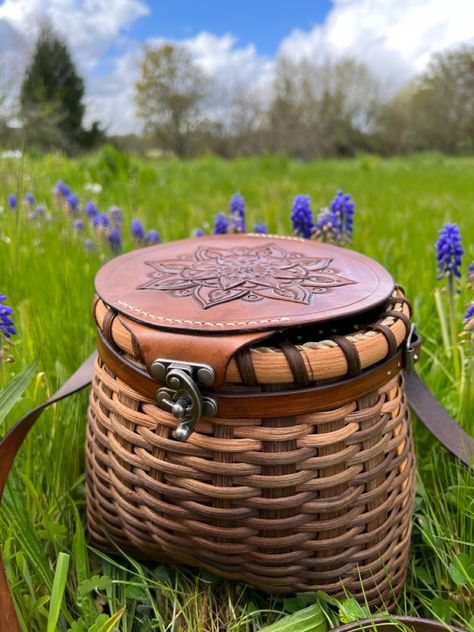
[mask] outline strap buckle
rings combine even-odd
[[[418,350],[421,344],[422,340],[421,336],[416,332],[416,323],[411,323],[410,330],[405,342],[403,350],[404,369],[408,373],[413,373],[415,366],[419,359],[419,355]]]

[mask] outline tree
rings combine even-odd
[[[31,60],[26,70],[20,94],[21,114],[27,135],[33,143],[46,147],[59,146],[68,151],[72,151],[74,147],[83,144],[86,133],[82,126],[85,107],[83,102],[84,92],[84,82],[78,74],[66,44],[52,29],[48,24],[44,24],[41,28]]]
[[[464,46],[457,50],[438,54],[433,57],[427,69],[417,80],[417,89],[413,97],[412,112],[416,138],[419,148],[435,148],[449,153],[474,149],[474,46]]]
[[[164,148],[171,150],[181,157],[188,155],[193,134],[197,133],[204,120],[202,107],[209,88],[209,79],[194,63],[190,54],[185,48],[166,44],[160,47],[146,46],[140,69],[140,78],[136,85],[136,100],[138,116],[145,121],[145,132],[154,135]]]
[[[365,149],[367,134],[370,130],[373,114],[379,102],[379,84],[365,66],[351,59],[344,59],[340,61],[319,63],[310,59],[295,63],[281,56],[277,62],[272,101],[269,111],[269,119],[271,148],[275,150],[284,150],[299,157],[306,158],[354,153],[358,149]]]

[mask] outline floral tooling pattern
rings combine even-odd
[[[275,244],[251,248],[238,247],[224,250],[200,246],[192,255],[185,255],[169,260],[159,260],[145,262],[154,269],[149,275],[150,280],[136,289],[167,291],[177,297],[193,297],[205,309],[227,302],[239,299],[248,302],[256,302],[265,299],[274,299],[306,304],[310,304],[314,294],[322,294],[328,289],[356,283],[356,282],[338,274],[330,266],[332,258],[308,257],[296,252],[287,251]]]

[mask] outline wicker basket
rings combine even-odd
[[[107,550],[115,544],[139,558],[187,563],[279,594],[319,589],[340,596],[348,592],[373,604],[390,608],[403,585],[408,561],[413,506],[415,466],[410,421],[404,388],[402,348],[410,329],[410,307],[402,292],[374,262],[346,250],[302,240],[249,236],[203,238],[196,256],[196,240],[175,241],[176,252],[159,245],[114,259],[99,272],[94,313],[99,331],[99,352],[90,400],[87,437],[88,529],[94,545]],[[310,287],[309,295],[297,295],[297,301],[275,299],[252,278],[245,276],[239,297],[219,302],[217,320],[212,318],[213,306],[201,303],[219,295],[208,290],[196,300],[196,289],[175,279],[179,265],[210,256],[203,251],[220,252],[226,271],[232,254],[250,261],[263,247],[287,263],[294,258],[307,275],[293,284],[279,281],[279,293]],[[161,385],[153,358],[170,358],[186,362],[201,356],[202,363],[222,363],[212,388],[200,389],[218,401],[217,412],[207,409],[182,442],[176,439],[177,419],[155,394]],[[183,276],[196,282],[201,263]],[[217,334],[198,330],[224,324]],[[174,288],[165,273],[174,267]],[[269,331],[252,325],[268,320]],[[335,276],[357,287],[346,288]],[[320,265],[317,277],[315,261],[331,261]],[[206,319],[195,319],[201,309]],[[332,308],[338,319],[327,317]],[[205,282],[216,288],[208,274]],[[291,274],[300,275],[293,264]]]

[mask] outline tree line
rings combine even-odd
[[[283,56],[278,57],[272,84],[263,92],[256,86],[226,86],[203,72],[186,49],[174,44],[145,47],[135,88],[136,114],[143,123],[143,132],[140,138],[131,135],[109,139],[125,149],[153,148],[185,157],[211,152],[226,157],[278,152],[302,159],[336,156],[350,156],[360,152],[371,152],[387,155],[433,150],[449,153],[472,153],[474,149],[474,46],[468,45],[434,55],[425,70],[395,93],[386,90],[365,65],[349,57],[338,61],[307,59],[297,63]],[[66,45],[48,25],[41,29],[32,58],[26,69],[18,99],[17,118],[28,145],[44,149],[59,148],[69,153],[91,148],[108,138],[98,122],[84,130],[84,82],[77,72]],[[8,124],[4,121],[0,128],[0,143],[8,134]]]

